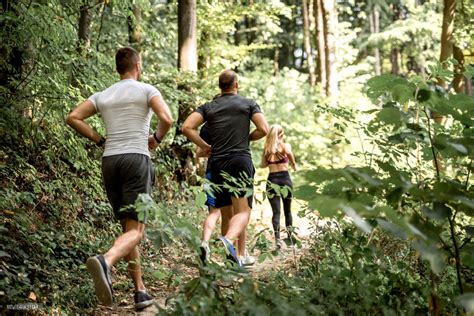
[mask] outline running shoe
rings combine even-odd
[[[111,270],[104,258],[102,254],[97,256],[88,258],[86,262],[87,269],[92,276],[94,282],[96,294],[100,302],[104,305],[111,305],[113,302],[112,281],[111,274]]]
[[[247,251],[246,251],[244,255],[241,259],[241,261],[242,265],[246,266],[250,266],[255,264],[255,259],[254,257],[249,255]]]
[[[202,263],[205,264],[210,260],[210,250],[208,242],[204,241],[202,241],[200,248],[200,258]]]
[[[136,310],[140,310],[145,308],[153,304],[154,303],[154,299],[145,291],[137,291],[134,296],[135,308]]]
[[[240,267],[242,267],[242,264],[239,259],[237,255],[234,247],[231,241],[229,241],[226,237],[222,236],[218,238],[223,244],[226,251],[227,257],[227,259],[235,263]]]

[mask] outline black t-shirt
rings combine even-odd
[[[212,146],[211,136],[209,131],[208,124],[206,123],[201,127],[199,134],[202,139],[207,143]]]
[[[209,131],[210,137],[210,142],[205,141],[212,146],[211,157],[213,159],[223,158],[238,155],[243,155],[250,156],[249,139],[251,117],[256,113],[261,113],[259,105],[253,100],[242,97],[236,94],[225,94],[197,108],[196,111],[202,115]]]
[[[199,135],[204,141],[212,146],[211,137],[210,133],[209,132],[208,124],[206,123],[201,127]],[[206,173],[209,172],[210,172],[210,165],[209,160],[206,166]]]

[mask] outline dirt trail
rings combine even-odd
[[[278,255],[252,266],[246,267],[254,278],[258,278],[262,277],[267,273],[274,271],[283,267],[294,267],[297,263],[299,258],[308,248],[310,229],[315,224],[314,219],[305,217],[301,218],[297,214],[302,205],[300,201],[294,200],[292,207],[293,223],[302,247],[292,247],[284,243]],[[251,220],[249,224],[251,228],[250,231],[258,232],[268,228],[266,235],[269,240],[272,240],[271,231],[271,220],[272,214],[271,207],[266,199],[263,203],[255,204],[252,211]],[[112,307],[107,307],[99,306],[95,311],[95,315],[154,315],[158,313],[157,307],[153,306],[138,312],[135,311],[130,301],[125,300]],[[166,308],[166,297],[170,295],[166,288],[157,286],[158,287],[150,287],[156,302],[161,308]],[[261,194],[261,188],[256,188],[256,195]],[[248,243],[251,243],[252,236],[249,236]],[[286,237],[286,233],[282,232],[282,238]],[[320,226],[325,223],[320,222],[316,225]],[[282,216],[282,224],[285,220]],[[195,273],[190,270],[190,273]]]

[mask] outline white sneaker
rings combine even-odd
[[[248,255],[247,251],[246,253],[245,251],[245,255],[241,257],[241,261],[242,265],[248,266],[256,264],[255,263],[255,258],[252,256]]]

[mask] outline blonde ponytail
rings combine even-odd
[[[281,125],[276,124],[271,126],[269,133],[266,138],[263,155],[266,160],[270,160],[268,159],[273,155],[277,154],[279,151],[280,145],[284,143],[281,137],[283,133],[283,129]]]

